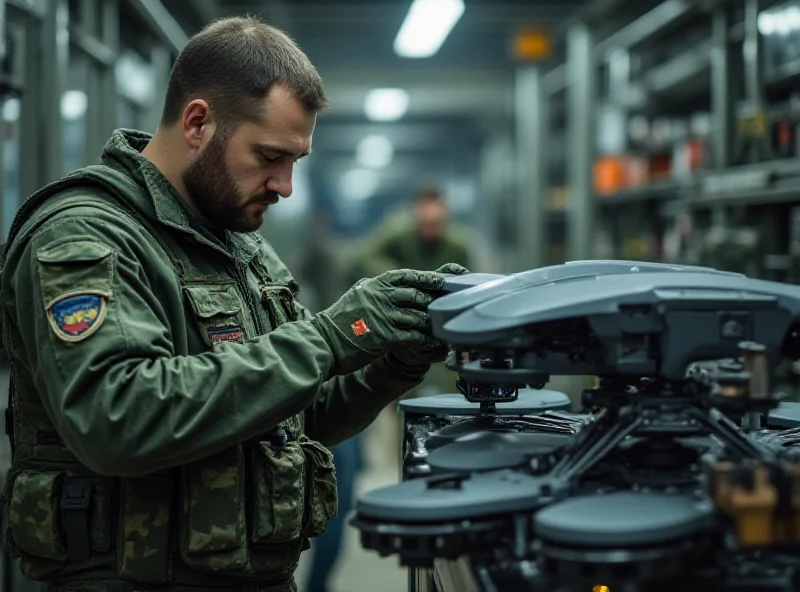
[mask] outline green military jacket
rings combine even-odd
[[[4,344],[12,364],[11,416],[13,461],[5,493],[11,521],[4,542],[29,579],[52,582],[134,582],[136,590],[167,582],[224,586],[256,582],[289,590],[300,553],[336,512],[336,478],[327,445],[338,443],[366,427],[388,403],[419,383],[422,377],[395,368],[382,358],[353,374],[333,377],[331,352],[295,298],[299,287],[269,245],[259,235],[227,233],[223,241],[206,231],[157,169],[139,153],[151,137],[138,131],[116,130],[106,147],[100,165],[85,168],[40,191],[25,203],[12,226],[2,276],[1,292]],[[112,589],[100,583],[81,589]]]

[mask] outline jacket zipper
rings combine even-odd
[[[253,295],[248,285],[246,276],[247,266],[241,263],[237,260],[235,264],[237,277],[237,281],[245,298],[257,335],[261,335],[264,333],[264,329],[262,325],[260,316],[253,300]]]

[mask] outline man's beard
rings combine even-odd
[[[275,204],[278,199],[277,193],[265,191],[250,198],[244,197],[238,189],[225,161],[225,152],[227,141],[219,130],[213,136],[205,150],[183,170],[182,180],[194,205],[202,216],[216,228],[245,233],[258,231],[263,222],[263,213],[247,213],[246,206],[252,203]]]

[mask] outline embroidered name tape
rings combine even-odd
[[[244,343],[244,333],[242,328],[238,326],[233,326],[229,327],[208,329],[208,334],[212,349],[216,344],[227,343]]]
[[[47,312],[49,324],[58,338],[68,342],[77,342],[87,338],[96,332],[103,323],[107,308],[107,299],[103,296],[95,294],[72,294],[61,298],[52,304]]]

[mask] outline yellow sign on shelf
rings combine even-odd
[[[522,61],[537,61],[544,60],[550,57],[552,50],[552,38],[549,32],[540,27],[531,26],[521,29],[514,38],[513,51],[515,59]]]

